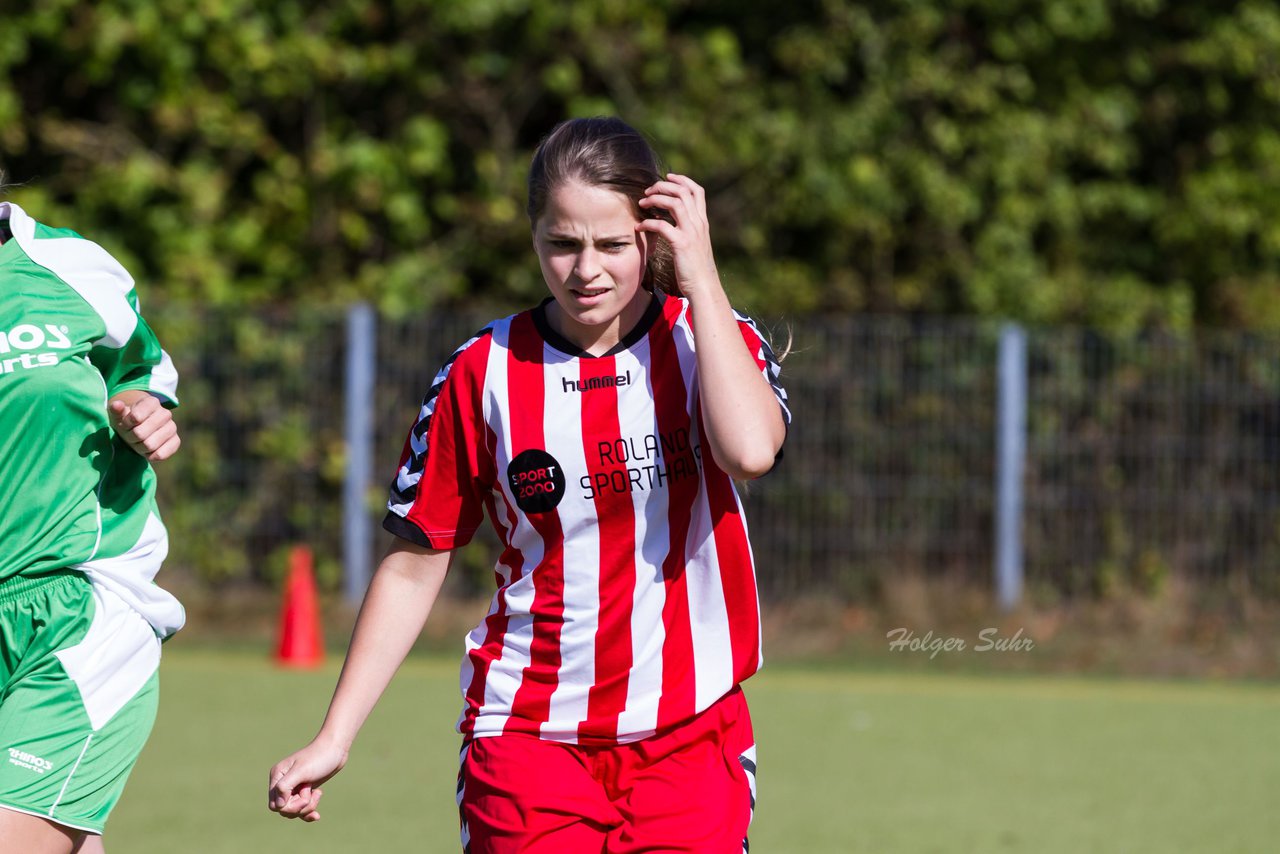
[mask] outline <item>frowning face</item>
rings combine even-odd
[[[568,182],[549,192],[544,212],[534,227],[533,238],[542,273],[555,302],[547,317],[562,335],[587,351],[597,353],[610,349],[639,322],[652,296],[641,287],[646,261],[645,236],[636,231],[637,216],[628,197],[608,188]]]

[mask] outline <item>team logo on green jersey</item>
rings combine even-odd
[[[58,365],[59,355],[49,350],[67,350],[72,348],[72,343],[67,336],[68,329],[65,325],[45,324],[41,326],[27,323],[15,326],[8,330],[0,330],[0,374],[12,373],[18,370]],[[43,349],[47,352],[33,352]]]
[[[41,774],[53,770],[54,765],[47,760],[25,751],[14,748],[8,748],[9,763]]]

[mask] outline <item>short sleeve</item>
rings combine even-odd
[[[169,406],[177,406],[177,373],[170,358],[161,347],[155,334],[141,316],[133,278],[123,266],[104,248],[70,230],[49,228],[21,215],[22,234],[15,236],[31,260],[49,270],[80,295],[97,314],[103,325],[103,335],[92,343],[88,358],[103,377],[110,397],[128,389],[140,389],[157,395]]]
[[[131,335],[118,348],[99,343],[90,350],[89,358],[103,376],[110,397],[131,388],[146,391],[158,396],[167,407],[177,406],[176,390],[178,375],[169,356],[162,348],[154,332],[141,316],[137,315],[136,323]]]
[[[404,443],[400,464],[391,487],[383,527],[397,536],[428,548],[450,549],[468,544],[482,523],[492,464],[488,462],[489,446],[483,413],[482,393],[489,336],[485,330],[454,353],[436,375]]]
[[[735,315],[742,335],[747,346],[763,376],[769,383],[779,403],[785,424],[789,427],[791,423],[791,414],[788,404],[788,395],[781,382],[781,367],[767,339],[760,331],[754,320],[735,310]]]

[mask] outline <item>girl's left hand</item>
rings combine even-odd
[[[707,289],[720,284],[710,237],[704,189],[689,177],[669,172],[666,178],[648,187],[638,204],[646,210],[659,209],[669,214],[672,221],[656,218],[641,220],[636,226],[637,231],[659,235],[669,243],[673,254],[675,279],[683,296],[694,300]]]

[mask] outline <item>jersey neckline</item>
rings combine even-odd
[[[545,342],[555,349],[572,357],[588,359],[611,357],[629,349],[645,337],[661,313],[664,300],[661,294],[655,293],[644,313],[634,327],[606,352],[597,356],[589,353],[570,341],[554,329],[547,318],[546,308],[555,298],[548,296],[532,310],[532,318],[536,329]]]
[[[10,221],[7,217],[0,220],[0,263],[8,265],[10,258],[17,257],[17,253],[21,252],[18,241],[14,236],[10,227]]]

